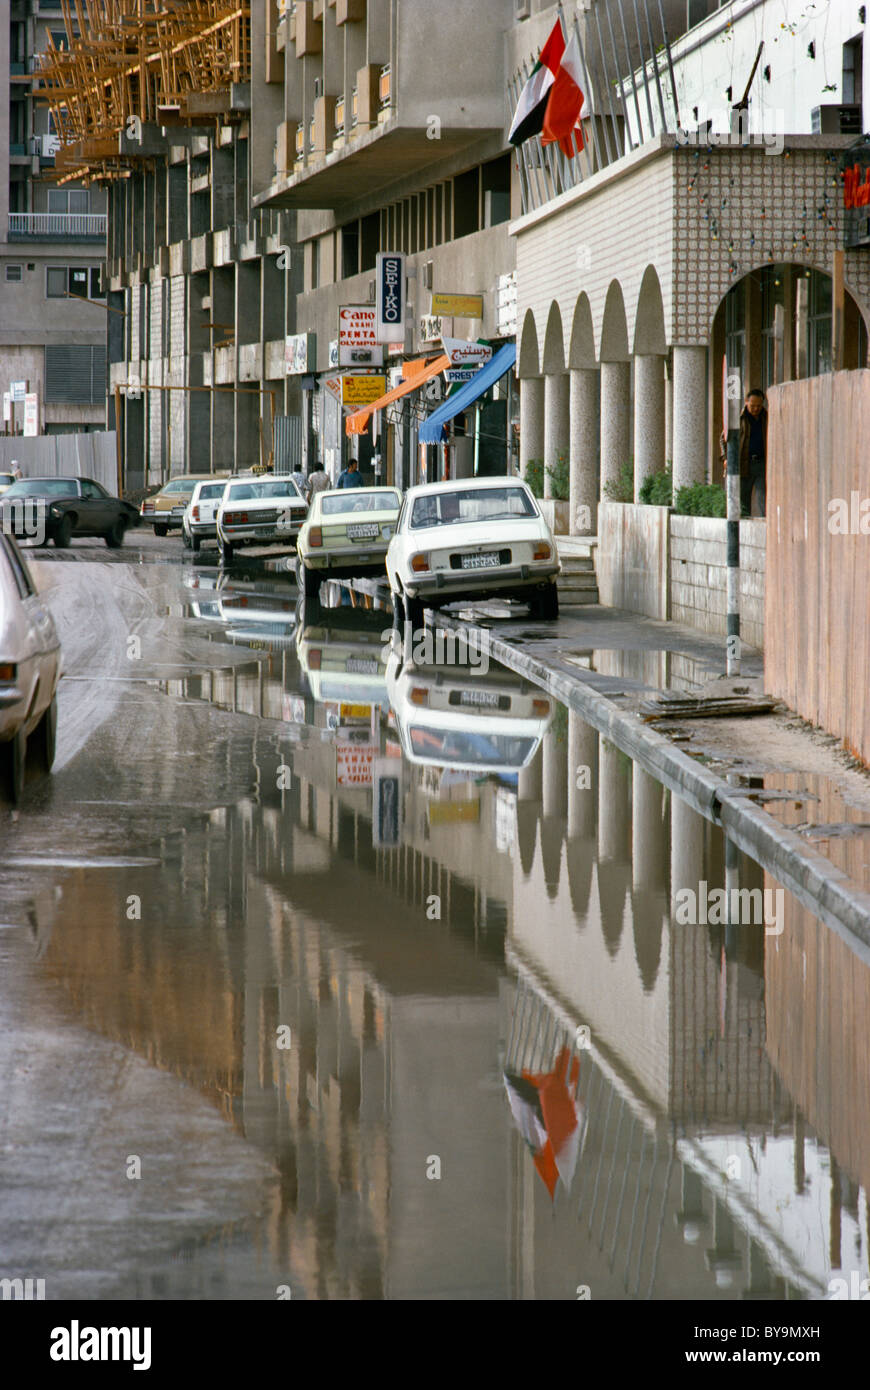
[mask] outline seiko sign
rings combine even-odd
[[[405,256],[401,253],[379,253],[377,257],[376,280],[376,332],[378,340],[383,343],[393,343],[404,337],[405,323]]]

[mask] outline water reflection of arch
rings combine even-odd
[[[660,964],[665,917],[669,900],[665,893],[656,893],[648,889],[632,891],[630,895],[635,956],[645,994],[650,993],[656,984]]]
[[[571,905],[576,917],[578,926],[584,926],[589,906],[593,874],[597,856],[597,846],[594,838],[567,840],[565,847],[565,857]]]
[[[554,818],[542,817],[540,824],[540,835],[541,855],[545,888],[548,897],[552,902],[556,899],[559,890],[564,834],[564,823]]]
[[[599,860],[597,872],[598,893],[601,917],[602,934],[609,955],[613,958],[617,955],[624,926],[626,905],[631,884],[631,873],[629,864]]]

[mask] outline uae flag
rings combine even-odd
[[[509,142],[516,147],[531,137],[542,132],[550,94],[565,51],[565,42],[562,29],[561,18],[557,20],[524,87],[517,105],[509,135]]]
[[[563,54],[556,78],[549,93],[542,133],[542,144],[558,143],[567,157],[573,158],[576,151],[583,148],[584,143],[580,127],[580,115],[585,99],[581,86],[581,59],[578,37],[576,31],[570,44]]]

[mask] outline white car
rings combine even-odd
[[[396,623],[421,627],[425,607],[436,609],[456,601],[475,602],[494,597],[519,599],[529,604],[533,617],[552,619],[558,617],[557,577],[561,569],[555,540],[529,488],[519,478],[505,476],[444,482],[414,487],[407,491],[387,554],[386,565]]]
[[[499,775],[514,774],[531,762],[555,713],[555,704],[546,694],[509,672],[494,668],[483,675],[453,667],[420,666],[404,661],[401,652],[393,651],[388,661],[386,683],[404,756],[410,762],[421,765]]]
[[[216,530],[222,561],[227,564],[233,559],[234,547],[247,544],[265,544],[295,541],[307,513],[308,505],[291,476],[268,477],[246,476],[229,479],[217,513]]]
[[[51,614],[38,594],[24,559],[12,538],[0,530],[0,785],[8,800],[17,805],[23,790],[26,757],[48,774],[54,761],[57,720],[56,690],[61,670],[60,644]]]
[[[218,509],[227,485],[225,480],[204,480],[197,482],[190,500],[185,509],[182,524],[184,545],[192,549],[194,553],[199,552],[203,539],[216,539],[217,535],[216,521]]]

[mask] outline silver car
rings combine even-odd
[[[14,540],[0,529],[0,796],[17,805],[23,791],[26,759],[42,773],[48,774],[54,761],[57,720],[56,691],[61,669],[61,648],[53,620],[37,591],[24,559]]]

